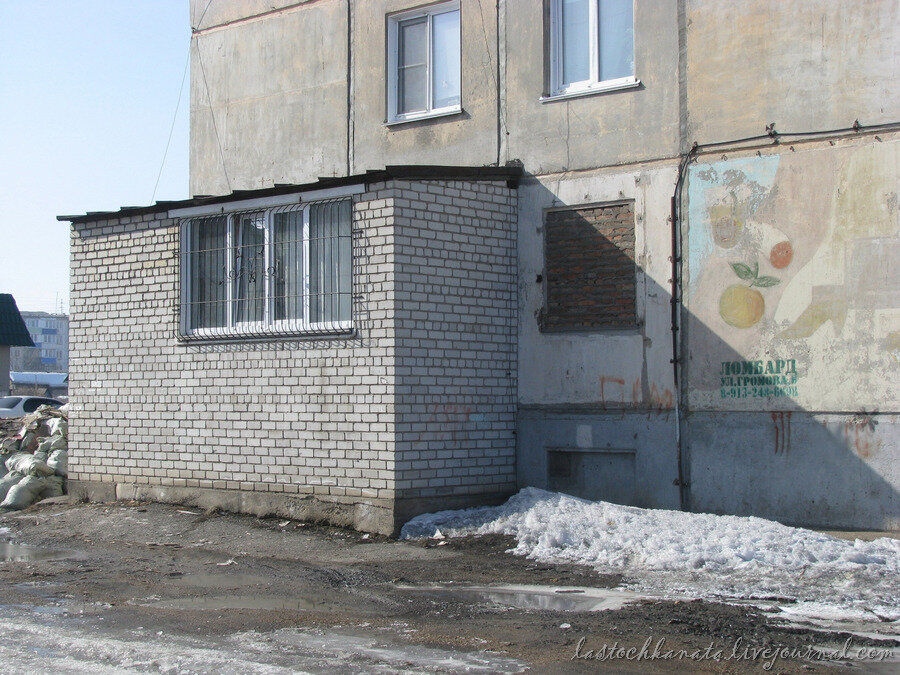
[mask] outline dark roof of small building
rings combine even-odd
[[[199,196],[179,201],[160,201],[148,206],[124,206],[117,211],[89,212],[85,214],[57,216],[57,220],[78,223],[158,213],[174,209],[283,195],[307,191],[354,185],[375,183],[393,179],[408,180],[472,180],[477,181],[504,180],[511,187],[516,187],[522,175],[522,169],[520,165],[478,167],[431,165],[396,165],[377,170],[370,170],[362,174],[340,177],[321,177],[313,183],[287,185],[277,184],[272,187],[253,190],[236,190],[227,195],[211,196]]]
[[[34,344],[19,311],[14,298],[9,294],[0,294],[0,345],[33,347]]]

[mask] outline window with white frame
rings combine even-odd
[[[181,335],[188,338],[208,338],[281,334],[324,334],[347,333],[351,328],[351,200],[343,199],[300,205],[281,206],[182,219],[181,316]]]
[[[634,63],[634,31],[633,0],[550,0],[549,54],[550,58],[550,97],[607,90],[636,85]]]
[[[461,112],[461,75],[460,20],[459,4],[455,0],[388,16],[388,122],[398,122]]]

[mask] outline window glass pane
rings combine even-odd
[[[398,113],[403,113],[422,110],[426,110],[426,38],[427,22],[424,18],[399,23],[398,28],[398,90],[397,94],[398,108]]]
[[[302,268],[303,252],[303,210],[276,213],[274,217],[274,241],[273,245],[274,259],[273,273],[274,277],[274,320],[303,319],[303,272]]]
[[[601,81],[634,75],[633,0],[599,0],[600,70],[599,76]]]
[[[432,73],[433,107],[438,108],[460,104],[460,17],[459,10],[435,15],[432,21],[433,28],[432,45]]]
[[[234,278],[234,323],[263,321],[265,316],[265,291],[266,281],[265,258],[265,220],[262,214],[243,214],[235,217],[234,234],[233,272]]]
[[[561,84],[565,85],[590,79],[590,0],[560,0],[561,6],[561,46],[560,55],[562,60],[561,69],[562,80]]]
[[[226,216],[217,217],[192,220],[189,225],[188,259],[187,263],[190,274],[188,294],[190,328],[225,327],[227,318],[226,305]]]
[[[349,199],[321,204],[315,204],[310,207],[309,223],[310,307],[310,323],[350,321],[351,291],[351,243],[350,230],[351,208]]]

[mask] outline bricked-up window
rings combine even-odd
[[[541,329],[549,331],[630,328],[636,326],[635,289],[636,281],[634,215],[634,201],[628,201],[602,205],[551,211],[546,214],[545,231],[545,305],[541,318]]]
[[[351,203],[349,198],[184,219],[182,225],[181,304],[181,337],[210,339],[246,336],[325,334],[345,333],[351,330]]]

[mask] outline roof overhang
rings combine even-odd
[[[509,187],[516,188],[523,172],[521,166],[477,167],[433,165],[398,165],[351,176],[323,178],[311,183],[291,185],[276,185],[272,187],[254,190],[236,190],[227,195],[215,196],[200,196],[178,201],[161,201],[149,206],[125,206],[116,211],[92,212],[76,215],[59,215],[56,220],[70,222],[74,224],[151,214],[167,213],[171,217],[182,217],[217,213],[229,208],[254,208],[258,205],[288,204],[324,198],[328,195],[351,194],[364,191],[369,184],[391,180],[426,180],[505,181]]]

